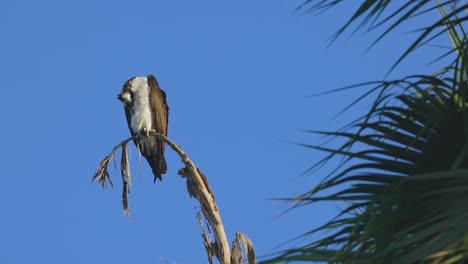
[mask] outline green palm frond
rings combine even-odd
[[[316,186],[309,191],[292,199],[296,207],[324,201],[334,201],[344,203],[344,207],[338,215],[327,223],[302,235],[305,240],[315,233],[323,238],[304,245],[281,252],[263,263],[302,261],[337,263],[361,263],[365,264],[382,263],[468,263],[468,39],[462,24],[468,20],[468,5],[466,1],[456,0],[449,1],[427,0],[414,1],[362,0],[356,11],[344,26],[339,29],[335,37],[339,36],[353,24],[360,22],[356,28],[366,27],[370,30],[386,26],[382,34],[376,39],[375,44],[397,27],[425,13],[437,10],[440,16],[439,20],[420,30],[420,34],[397,61],[396,65],[418,47],[426,45],[436,38],[446,33],[451,39],[454,48],[440,57],[454,56],[453,61],[447,66],[429,75],[414,75],[394,81],[377,81],[354,85],[332,91],[336,92],[358,88],[367,90],[344,111],[371,95],[376,98],[368,113],[338,131],[308,131],[341,140],[338,146],[299,144],[306,147],[328,153],[325,157],[310,168],[309,172],[316,173],[316,169],[337,157],[342,157],[342,162]],[[340,4],[344,0],[307,0],[301,8],[321,12]]]
[[[382,83],[391,85],[377,86],[385,91],[380,96],[386,99],[379,102],[368,115],[346,132],[313,132],[344,139],[345,143],[338,148],[309,145],[305,146],[335,155],[345,156],[345,161],[355,161],[340,172],[326,179],[310,191],[294,199],[304,205],[321,201],[346,201],[347,207],[336,218],[319,228],[303,235],[325,231],[334,233],[308,245],[286,251],[269,262],[291,261],[295,260],[324,261],[331,263],[418,263],[422,261],[433,263],[449,263],[453,260],[467,260],[468,242],[468,106],[457,103],[456,94],[466,102],[466,79],[462,80],[444,77],[444,75],[430,76],[413,76],[400,80]],[[341,190],[327,195],[320,195],[325,191],[337,187]],[[384,95],[393,93],[393,89],[401,90],[400,95],[389,97]]]
[[[446,1],[431,0],[393,1],[387,0],[362,0],[356,1],[356,9],[344,25],[338,29],[332,37],[331,43],[339,37],[353,25],[356,25],[355,31],[362,29],[366,31],[370,31],[383,28],[383,32],[377,37],[371,45],[371,47],[377,44],[394,30],[410,21],[417,19],[430,12],[438,11],[440,15],[440,19],[425,27],[414,30],[414,32],[419,32],[419,34],[402,55],[397,60],[390,70],[391,71],[409,55],[419,47],[424,46],[449,32],[456,33],[452,36],[452,40],[456,43],[455,47],[460,47],[461,41],[466,42],[466,35],[463,29],[462,25],[468,21],[468,4],[463,0],[444,0]],[[312,12],[323,12],[343,4],[345,0],[307,0],[297,9]],[[457,53],[462,56],[456,49],[452,49],[449,53]]]

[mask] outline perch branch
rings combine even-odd
[[[203,174],[201,174],[194,164],[180,147],[161,134],[151,131],[149,135],[157,136],[165,141],[181,158],[186,167],[182,170],[181,176],[186,177],[189,182],[195,190],[195,195],[191,194],[199,201],[203,212],[210,225],[212,226],[218,249],[219,249],[216,255],[221,263],[226,264],[230,263],[230,250],[229,245],[221,218],[212,193],[208,186],[206,179]]]
[[[180,157],[186,167],[180,170],[178,174],[187,179],[187,185],[190,196],[196,198],[200,204],[204,215],[214,232],[216,247],[212,247],[215,249],[215,254],[221,264],[227,264],[231,263],[230,254],[230,249],[218,208],[216,205],[213,193],[212,193],[205,176],[194,164],[180,147],[165,136],[153,130],[149,132],[149,136],[155,136],[161,139],[173,149]],[[135,135],[121,142],[121,143],[114,147],[111,153],[101,161],[100,165],[93,178],[95,180],[104,188],[106,183],[107,178],[112,186],[107,170],[107,166],[110,160],[112,160],[118,148],[124,148],[131,139],[138,140],[138,135]],[[124,188],[126,187],[126,183],[124,180]]]

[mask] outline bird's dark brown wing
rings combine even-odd
[[[169,112],[169,108],[166,101],[166,92],[165,94],[164,90],[160,89],[162,95],[162,99],[164,107],[165,113],[165,123],[166,125],[164,133],[167,137],[168,129],[168,122]]]
[[[155,77],[150,74],[147,78],[150,91],[150,104],[152,108],[153,128],[156,132],[167,135],[168,127],[168,107],[166,102],[165,93],[161,90],[157,81]],[[163,141],[158,138],[154,137],[155,138],[148,139],[148,141],[154,141],[156,147],[156,151],[155,155],[152,155],[150,165],[152,166],[156,181],[156,178],[162,179],[160,174],[165,174],[167,171],[167,167],[164,155],[165,145],[164,141]]]
[[[153,129],[162,134],[167,135],[168,129],[168,115],[169,109],[166,100],[166,95],[164,91],[160,88],[158,83],[154,76],[150,75],[148,77],[148,84],[150,88],[150,97],[153,117],[155,121]]]

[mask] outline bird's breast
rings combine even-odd
[[[152,118],[151,109],[148,96],[145,98],[140,98],[134,101],[134,103],[132,109],[131,127],[134,133],[139,133],[144,128],[148,129],[148,130],[152,128]]]

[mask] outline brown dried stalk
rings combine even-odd
[[[182,149],[176,144],[163,135],[154,131],[150,131],[149,136],[155,136],[163,140],[180,156],[182,161],[185,165],[185,168],[179,170],[179,173],[182,177],[187,179],[187,187],[190,196],[195,198],[199,201],[203,214],[214,233],[215,239],[214,243],[210,242],[208,235],[202,224],[202,233],[210,262],[214,254],[222,264],[227,264],[231,263],[231,258],[229,246],[219,212],[218,208],[215,202],[214,196],[209,186],[206,178],[188,157]],[[102,160],[93,178],[105,189],[107,179],[112,186],[112,183],[107,168],[109,163],[113,158],[118,148],[122,147],[121,170],[123,185],[123,189],[122,200],[125,214],[129,215],[127,196],[130,186],[131,181],[128,161],[127,144],[131,139],[138,140],[138,136],[136,135],[123,141],[113,148],[112,152]],[[238,262],[232,261],[233,264]]]
[[[128,149],[126,144],[123,144],[122,147],[121,168],[121,173],[123,185],[122,196],[122,201],[124,213],[127,217],[130,217],[130,213],[128,203],[127,195],[130,191],[131,185],[131,178],[129,162],[128,155]]]

